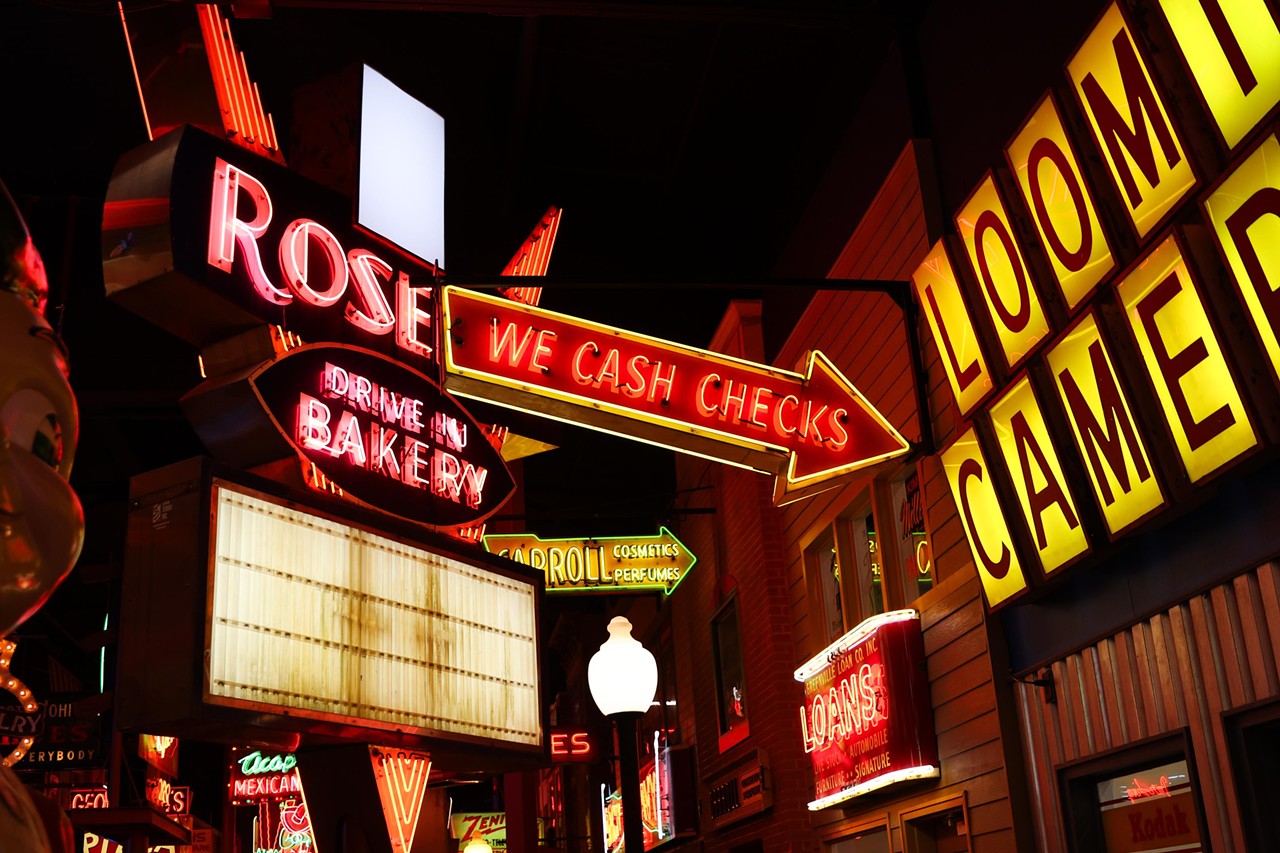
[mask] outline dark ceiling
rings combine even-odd
[[[347,105],[317,107],[307,94],[359,63],[367,63],[444,116],[447,123],[447,272],[469,277],[497,274],[549,204],[563,207],[564,218],[550,272],[565,281],[655,281],[640,289],[554,288],[543,299],[548,307],[695,345],[706,345],[729,298],[762,293],[740,283],[767,280],[902,25],[917,4],[877,0],[710,3],[684,2],[257,2],[220,3],[288,154],[326,146]],[[104,299],[100,262],[100,208],[112,167],[121,154],[147,140],[116,0],[21,0],[5,5],[0,33],[6,132],[0,135],[0,175],[18,201],[46,260],[83,419],[73,483],[87,510],[87,541],[79,570],[29,629],[89,650],[120,565],[129,476],[203,451],[175,402],[199,381],[193,349]],[[650,533],[675,503],[670,452],[568,428],[562,448],[528,464],[527,526],[547,535]],[[192,3],[128,0],[122,6],[140,57],[159,48],[168,68],[202,58]],[[682,280],[716,286],[670,288],[657,283]],[[859,191],[873,193],[881,171],[870,173]]]

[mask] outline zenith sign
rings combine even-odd
[[[446,286],[443,295],[445,385],[448,391],[776,475],[775,502],[781,504],[836,484],[837,478],[908,452],[909,444],[820,351],[810,351],[804,375],[598,324],[476,292]]]

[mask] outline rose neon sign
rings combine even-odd
[[[869,618],[795,671],[795,678],[805,684],[805,704],[800,708],[802,736],[806,753],[811,756],[817,797],[808,808],[818,810],[899,782],[940,775],[918,613],[904,609]]]
[[[270,305],[283,306],[299,303],[322,309],[341,310],[344,321],[367,335],[388,335],[394,331],[397,346],[415,356],[431,360],[430,327],[430,288],[411,287],[408,274],[394,269],[387,261],[365,248],[345,249],[333,232],[315,220],[307,217],[294,218],[284,229],[276,246],[279,274],[274,281],[264,266],[262,242],[271,225],[275,211],[266,185],[253,175],[219,157],[215,161],[209,219],[208,264],[230,274],[239,262],[258,297]],[[396,307],[394,311],[382,285],[394,282]]]

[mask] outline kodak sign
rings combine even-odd
[[[989,171],[955,215],[956,235],[935,245],[911,278],[960,415],[971,422],[940,456],[990,607],[1000,607],[1044,579],[1085,557],[1103,540],[1116,540],[1162,511],[1176,496],[1205,482],[1260,447],[1256,401],[1246,395],[1239,363],[1264,360],[1280,382],[1280,138],[1264,125],[1280,101],[1280,25],[1259,0],[1224,0],[1210,4],[1159,0],[1167,29],[1139,32],[1120,3],[1111,3],[1065,64],[1066,91],[1046,91],[1002,153],[1008,170]],[[1211,233],[1237,291],[1239,306],[1224,306],[1212,289],[1213,261],[1193,251],[1200,233]],[[1262,354],[1223,336],[1217,316],[1224,310],[1247,317]],[[1151,59],[1177,60],[1200,98],[1173,98],[1162,88],[1169,75]],[[1181,127],[1212,126],[1217,139],[1192,147]]]

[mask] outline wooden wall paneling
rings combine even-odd
[[[1128,630],[1119,632],[1112,640],[1112,663],[1114,672],[1116,699],[1120,714],[1121,736],[1125,743],[1143,739],[1149,736],[1145,710],[1149,688],[1144,691],[1134,649],[1134,637]]]
[[[1061,758],[1065,761],[1072,761],[1081,756],[1080,740],[1077,729],[1075,708],[1072,703],[1072,696],[1075,688],[1068,673],[1067,660],[1054,662],[1051,668],[1057,696],[1055,723],[1063,735],[1062,741],[1063,753]]]
[[[1019,712],[1024,760],[1033,808],[1030,811],[1036,841],[1039,849],[1048,853],[1056,853],[1055,844],[1061,833],[1061,827],[1054,819],[1057,810],[1046,805],[1058,802],[1055,776],[1053,768],[1052,747],[1054,740],[1044,703],[1039,700],[1039,687],[1020,682],[1015,689],[1015,696]],[[1045,808],[1033,806],[1045,803]]]
[[[1260,567],[1256,572],[1260,594],[1259,603],[1263,613],[1263,623],[1270,628],[1269,634],[1271,658],[1273,662],[1280,662],[1280,569],[1275,562],[1269,562]]]
[[[975,792],[996,787],[996,783],[970,789],[971,800],[968,811],[968,828],[975,850],[984,848],[982,841],[992,836],[998,836],[1002,839],[1009,835],[1013,827],[1013,817],[1011,805],[1007,797],[1002,797],[987,802],[977,803],[972,802]],[[1003,773],[996,773],[996,777],[1003,777]],[[991,849],[1002,849],[993,845]]]
[[[1247,661],[1255,699],[1271,698],[1280,692],[1280,679],[1272,649],[1270,632],[1263,603],[1259,576],[1256,572],[1240,576],[1233,581],[1241,630],[1240,643]]]
[[[1195,700],[1202,714],[1209,772],[1221,832],[1230,839],[1234,848],[1239,849],[1243,846],[1243,829],[1236,810],[1227,804],[1237,802],[1234,779],[1229,768],[1230,753],[1222,718],[1223,712],[1232,706],[1229,688],[1225,681],[1220,635],[1214,622],[1214,611],[1210,604],[1211,596],[1196,596],[1186,605],[1175,609],[1182,614],[1188,638],[1188,651],[1196,653],[1190,662],[1199,669],[1198,676],[1187,685],[1193,689],[1199,684]],[[1206,772],[1197,761],[1202,788]]]
[[[919,194],[907,188],[894,199],[893,204],[885,211],[882,226],[876,234],[877,240],[865,257],[864,270],[857,278],[894,279],[899,274],[911,252],[912,248],[920,242],[921,222],[911,208],[918,204]]]
[[[866,278],[864,260],[869,254],[868,249],[881,232],[883,212],[904,196],[919,192],[915,163],[909,145],[903,151],[891,169],[832,267],[831,276],[843,278]],[[913,184],[917,187],[911,190]]]
[[[1135,659],[1135,678],[1141,691],[1144,708],[1144,721],[1146,728],[1146,736],[1153,736],[1168,730],[1165,701],[1160,687],[1162,680],[1157,665],[1157,657],[1154,647],[1154,631],[1150,622],[1142,622],[1132,628],[1129,635],[1132,640]]]
[[[962,694],[990,681],[992,676],[988,662],[985,657],[972,660],[954,669],[935,679],[931,677],[930,688],[932,704],[935,708],[949,697]]]
[[[1243,646],[1240,614],[1233,584],[1224,584],[1211,590],[1209,603],[1211,607],[1210,613],[1217,629],[1217,659],[1222,667],[1228,691],[1228,706],[1233,707],[1254,702],[1255,690],[1250,676],[1247,653]]]
[[[1129,742],[1125,707],[1128,703],[1119,689],[1115,657],[1115,643],[1113,638],[1106,638],[1096,646],[1096,659],[1099,699],[1103,713],[1103,735],[1107,748],[1117,747]]]
[[[1195,689],[1196,683],[1203,683],[1188,605],[1183,604],[1174,607],[1166,614],[1177,669],[1181,676],[1179,688],[1187,685],[1191,689],[1179,693],[1178,700],[1183,704],[1195,756],[1195,763],[1210,843],[1213,848],[1224,849],[1228,835],[1222,803],[1221,768],[1219,764],[1216,745],[1209,729],[1215,721],[1208,711],[1206,697],[1208,692]]]
[[[979,685],[957,696],[950,696],[934,707],[934,721],[936,730],[941,731],[953,728],[991,709],[991,697],[984,685]]]
[[[1111,727],[1109,710],[1102,700],[1102,681],[1100,669],[1100,659],[1097,645],[1083,650],[1079,657],[1081,668],[1082,688],[1093,751],[1104,751],[1112,748]]]
[[[1166,614],[1157,614],[1150,619],[1152,645],[1155,655],[1155,666],[1152,675],[1158,688],[1164,711],[1164,726],[1161,731],[1188,726],[1186,709],[1182,699],[1181,680],[1169,632],[1169,620]]]
[[[1090,712],[1089,692],[1093,690],[1093,684],[1087,673],[1087,666],[1081,652],[1068,657],[1066,661],[1066,672],[1069,680],[1067,698],[1072,715],[1072,721],[1075,727],[1077,755],[1086,755],[1099,751],[1094,729],[1094,719]],[[1063,699],[1060,691],[1059,700]]]

